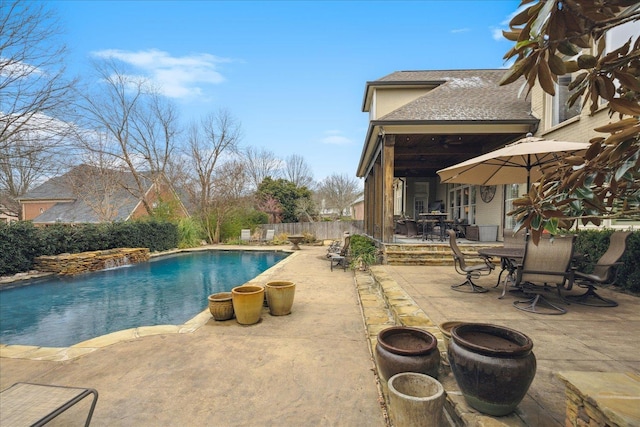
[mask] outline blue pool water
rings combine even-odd
[[[130,266],[81,275],[73,278],[56,278],[24,286],[0,290],[0,343],[56,347],[65,347],[112,332],[140,326],[150,326],[168,324],[183,324],[208,306],[207,295],[227,291],[252,279],[288,255],[282,252],[200,251],[173,255]]]

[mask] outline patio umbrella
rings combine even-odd
[[[527,136],[502,148],[437,171],[442,183],[460,183],[482,185],[491,185],[512,184],[526,182],[529,189],[530,182],[538,180],[542,175],[540,167],[555,162],[567,156],[583,154],[591,144],[587,143],[560,141]]]

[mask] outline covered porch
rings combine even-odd
[[[481,188],[473,185],[441,184],[436,171],[499,148],[537,130],[538,120],[531,113],[530,101],[518,98],[516,84],[505,87],[497,85],[505,70],[455,70],[449,71],[396,72],[377,81],[367,83],[362,110],[370,113],[370,121],[356,176],[364,178],[364,232],[383,244],[398,244],[397,221],[403,219],[415,221],[419,228],[433,226],[428,214],[437,211],[450,223],[470,226],[495,226],[498,230],[493,241],[501,240],[503,230],[512,226],[504,222],[506,194],[504,188]]]

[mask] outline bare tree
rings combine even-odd
[[[281,169],[282,161],[272,152],[263,148],[259,149],[249,146],[243,151],[243,157],[246,163],[246,168],[247,174],[251,182],[252,188],[257,189],[259,185],[266,177],[270,177],[276,179],[281,177]]]
[[[219,238],[218,225],[212,225],[206,220],[211,214],[212,202],[216,196],[216,191],[222,187],[215,187],[214,177],[219,182],[222,178],[216,175],[216,169],[225,156],[232,156],[237,153],[241,134],[240,126],[227,110],[220,110],[216,113],[207,115],[200,123],[192,124],[188,132],[185,159],[188,159],[192,177],[191,194],[194,204],[197,206],[210,241]]]
[[[0,165],[2,191],[12,197],[20,196],[45,175],[56,172],[56,148],[60,148],[59,141],[72,129],[68,126],[61,126],[59,119],[69,112],[75,81],[66,79],[64,63],[66,48],[60,39],[62,31],[56,16],[44,3],[6,0],[0,2]]]
[[[333,174],[321,181],[319,188],[319,192],[323,197],[329,207],[337,209],[340,215],[346,214],[351,204],[361,192],[358,181],[354,178],[350,177],[346,174]]]
[[[303,157],[296,154],[289,155],[286,160],[286,164],[284,174],[286,179],[294,183],[296,187],[310,187],[313,182],[313,175],[310,167]]]
[[[116,61],[108,60],[94,64],[97,75],[96,92],[88,91],[82,95],[83,101],[80,105],[85,114],[88,127],[106,135],[109,144],[95,145],[95,138],[83,138],[82,148],[86,150],[112,156],[133,175],[135,183],[134,188],[128,187],[133,195],[139,198],[150,216],[153,212],[146,193],[147,188],[145,180],[149,175],[154,179],[165,172],[168,161],[174,149],[174,139],[177,133],[178,118],[174,106],[143,78],[127,74]]]
[[[250,205],[250,198],[247,194],[247,177],[244,163],[238,160],[230,160],[221,164],[215,171],[212,183],[212,187],[214,194],[209,203],[207,211],[208,215],[205,222],[205,228],[209,238],[212,243],[220,243],[221,226],[229,214],[240,207]],[[213,224],[209,223],[213,220]]]

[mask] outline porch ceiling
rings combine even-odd
[[[436,171],[501,147],[523,136],[520,132],[509,134],[402,134],[396,135],[394,151],[395,155],[394,164],[394,177],[437,177]]]

